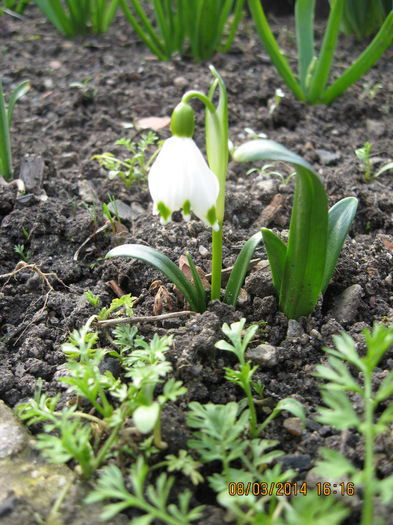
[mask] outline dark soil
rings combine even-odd
[[[173,311],[183,308],[162,276],[150,267],[131,259],[104,260],[107,250],[119,243],[141,243],[156,247],[175,261],[188,250],[198,265],[208,274],[211,233],[197,219],[185,224],[179,217],[163,228],[151,213],[151,202],[146,186],[127,189],[120,180],[108,181],[107,173],[90,157],[105,151],[117,151],[112,144],[123,135],[132,138],[141,131],[124,129],[123,122],[136,123],[140,118],[169,116],[185,91],[193,88],[206,92],[212,79],[207,63],[197,64],[181,58],[162,64],[141,45],[126,23],[119,18],[104,36],[66,41],[34,8],[30,8],[23,22],[2,16],[0,20],[0,54],[4,92],[9,93],[21,80],[30,79],[31,90],[15,107],[12,130],[15,177],[24,176],[28,194],[18,197],[16,186],[0,186],[0,356],[0,397],[11,407],[34,394],[39,377],[43,379],[43,390],[54,396],[60,388],[56,372],[65,359],[61,349],[71,330],[82,326],[95,311],[83,296],[90,289],[107,306],[115,296],[110,280],[139,299],[134,315],[153,315],[154,293],[149,286],[160,278],[171,293]],[[308,424],[300,436],[285,429],[283,415],[270,426],[266,436],[277,440],[284,453],[284,465],[296,470],[301,481],[317,462],[319,446],[338,448],[360,466],[363,456],[362,442],[355,433],[344,436],[313,421],[320,401],[316,379],[312,374],[317,364],[327,361],[323,347],[332,345],[332,336],[345,330],[363,346],[362,329],[380,320],[392,322],[393,187],[391,173],[367,183],[354,151],[368,141],[373,144],[373,170],[392,159],[393,48],[389,49],[375,67],[360,81],[330,106],[306,106],[285,89],[285,97],[273,115],[268,112],[276,88],[284,86],[261,46],[250,21],[245,21],[230,53],[212,58],[228,89],[230,137],[236,145],[246,140],[245,126],[262,132],[308,160],[321,175],[328,193],[330,206],[347,195],[359,198],[359,208],[326,295],[311,316],[290,323],[278,309],[269,271],[261,262],[251,269],[246,280],[244,301],[237,309],[215,302],[202,315],[139,325],[144,335],[173,333],[175,342],[171,356],[176,374],[188,389],[186,396],[164,412],[162,430],[170,454],[187,447],[189,432],[184,423],[188,401],[223,403],[243,397],[240,391],[224,379],[223,367],[234,363],[228,354],[214,349],[214,343],[223,337],[220,327],[245,316],[248,323],[265,321],[264,341],[278,348],[277,363],[270,367],[260,367],[255,377],[265,385],[264,396],[277,400],[291,395],[305,406]],[[229,169],[224,238],[224,267],[231,267],[244,242],[263,225],[280,232],[288,229],[295,179],[285,185],[277,178],[247,172],[251,166],[230,164]],[[81,249],[77,262],[72,257],[96,227],[91,216],[82,205],[83,201],[99,210],[110,194],[130,206],[133,216],[121,221],[128,231],[119,238],[108,231],[99,233]],[[335,61],[335,72],[341,72],[364,48],[350,37],[342,37]],[[278,19],[274,26],[293,66],[297,62],[291,18]],[[392,475],[392,434],[377,444],[378,476]],[[10,276],[21,259],[13,247],[22,244],[31,252],[30,265]],[[196,142],[204,148],[204,111],[196,102]],[[344,315],[336,303],[341,293],[350,290],[352,303]],[[95,95],[89,98],[69,84],[87,79]],[[215,504],[211,494],[199,489],[194,502]],[[219,507],[203,522],[211,524],[224,521]],[[381,377],[393,364],[392,351],[382,363]],[[347,523],[360,522],[354,499],[352,516]],[[267,260],[263,245],[256,252],[257,259]],[[163,139],[171,133],[166,129],[157,132]],[[47,283],[37,271],[49,274]],[[321,149],[333,154],[328,159]],[[99,227],[105,221],[98,216]]]

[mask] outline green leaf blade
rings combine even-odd
[[[207,308],[203,302],[204,298],[199,295],[198,291],[175,264],[167,257],[151,247],[134,244],[126,244],[117,247],[111,250],[106,254],[106,258],[121,256],[133,257],[146,263],[163,273],[172,283],[176,285],[189,303],[192,309],[197,312],[202,312]]]
[[[353,197],[348,197],[335,204],[329,211],[326,261],[322,285],[322,293],[324,294],[329,284],[331,278],[344,242],[357,210],[358,200]]]
[[[252,257],[256,248],[262,239],[262,232],[258,232],[246,241],[236,260],[228,281],[223,301],[227,304],[234,306],[236,305],[239,292],[242,285]]]
[[[273,285],[278,294],[280,294],[282,278],[283,276],[287,251],[287,247],[283,241],[269,229],[262,228],[263,239],[267,254],[271,270]]]

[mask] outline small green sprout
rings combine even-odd
[[[260,170],[256,168],[252,168],[245,173],[248,175],[252,173],[257,172],[258,172],[265,177],[268,177],[273,176],[277,177],[281,180],[281,184],[288,185],[291,179],[296,175],[296,174],[295,170],[288,175],[287,176],[280,172],[275,170],[273,164],[264,164]]]
[[[250,434],[254,438],[260,435],[264,428],[278,415],[280,411],[285,410],[290,412],[301,420],[304,426],[305,420],[304,409],[296,399],[287,398],[280,401],[269,416],[258,428],[257,423],[257,417],[253,395],[254,390],[262,399],[263,388],[260,382],[253,382],[252,377],[258,368],[257,364],[251,368],[250,361],[245,361],[245,354],[247,347],[258,330],[258,325],[252,325],[244,331],[246,319],[242,318],[239,322],[232,323],[229,327],[225,322],[221,329],[231,342],[231,344],[224,340],[218,341],[215,346],[220,349],[234,353],[238,359],[240,366],[239,370],[224,368],[226,375],[226,379],[238,385],[245,392],[248,402],[250,417]]]
[[[357,157],[361,162],[364,170],[364,176],[367,181],[374,179],[378,177],[384,173],[393,169],[393,162],[389,162],[382,166],[375,174],[371,175],[371,166],[370,153],[372,146],[368,141],[364,143],[363,147],[356,149],[355,153]]]
[[[342,431],[354,428],[364,440],[365,457],[362,470],[339,452],[329,449],[321,449],[322,460],[316,465],[322,478],[335,480],[348,478],[357,486],[361,484],[363,489],[363,504],[361,525],[374,525],[376,518],[374,509],[377,497],[384,506],[393,500],[393,474],[381,480],[376,474],[375,459],[375,441],[377,436],[389,433],[393,418],[393,402],[386,401],[393,395],[393,371],[388,371],[380,384],[375,386],[375,375],[379,364],[393,344],[393,328],[375,323],[372,332],[366,329],[363,332],[367,347],[367,353],[361,358],[352,339],[347,333],[334,337],[335,349],[324,349],[329,354],[328,365],[317,365],[315,376],[328,381],[321,385],[322,398],[325,406],[319,408],[318,421]],[[359,401],[354,405],[353,395],[361,399],[361,413],[359,413]],[[356,375],[351,371],[356,371]]]
[[[84,98],[89,101],[93,101],[98,93],[98,89],[94,88],[90,85],[89,85],[92,80],[92,78],[86,78],[80,82],[76,81],[69,84],[69,88],[73,88],[78,90],[82,96]]]
[[[94,295],[90,290],[86,290],[88,291],[85,291],[84,295],[87,301],[96,308],[98,309],[99,308],[100,300],[99,296]]]
[[[31,255],[31,250],[27,250],[25,253],[25,245],[23,244],[18,244],[14,246],[14,251],[20,256],[21,260],[22,260],[27,263],[29,262]]]
[[[275,94],[274,99],[271,103],[269,107],[269,115],[272,115],[278,108],[280,104],[281,100],[281,99],[285,97],[285,93],[284,92],[280,87],[275,90]]]
[[[131,158],[124,160],[117,158],[113,153],[107,152],[100,154],[94,155],[91,160],[97,160],[105,169],[109,171],[108,178],[112,180],[119,176],[128,189],[134,184],[143,185],[147,180],[149,168],[159,151],[158,149],[151,155],[147,158],[148,148],[159,141],[157,135],[151,131],[147,134],[143,134],[138,142],[135,142],[130,139],[122,138],[116,141],[115,145],[123,146],[131,153]],[[158,142],[160,148],[161,142]]]
[[[24,94],[28,92],[30,88],[30,84],[28,80],[21,82],[11,93],[8,102],[8,107],[6,107],[5,98],[3,92],[2,82],[0,77],[0,173],[8,183],[13,174],[12,157],[11,148],[10,131],[12,116],[15,104]]]

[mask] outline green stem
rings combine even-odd
[[[113,431],[102,447],[92,463],[90,467],[90,474],[96,471],[102,462],[103,462],[108,451],[111,447],[117,436],[124,421],[121,421],[114,429]]]
[[[190,90],[184,94],[181,101],[188,104],[191,98],[196,98],[202,101],[209,111],[213,114],[217,111],[214,105],[208,97],[204,94],[198,91],[194,90]]]
[[[364,491],[363,500],[363,505],[361,525],[372,525],[373,522],[374,508],[373,500],[375,492],[375,478],[374,455],[374,439],[375,435],[374,426],[374,405],[372,399],[372,394],[371,375],[367,372],[365,375],[365,392],[364,399],[365,409],[364,420],[365,429],[364,433],[365,445],[365,456],[363,476],[363,487]]]
[[[219,232],[213,231],[212,234],[212,265],[211,288],[211,300],[220,299],[221,285],[222,259],[222,220],[219,224]]]
[[[253,438],[257,437],[259,433],[257,430],[257,419],[255,407],[252,395],[251,389],[249,384],[245,382],[243,386],[243,388],[246,394],[248,401],[250,413],[250,433]]]

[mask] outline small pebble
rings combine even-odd
[[[296,417],[290,417],[286,419],[285,419],[283,423],[283,426],[287,432],[295,436],[301,436],[303,432],[303,428],[302,423],[300,419]]]

